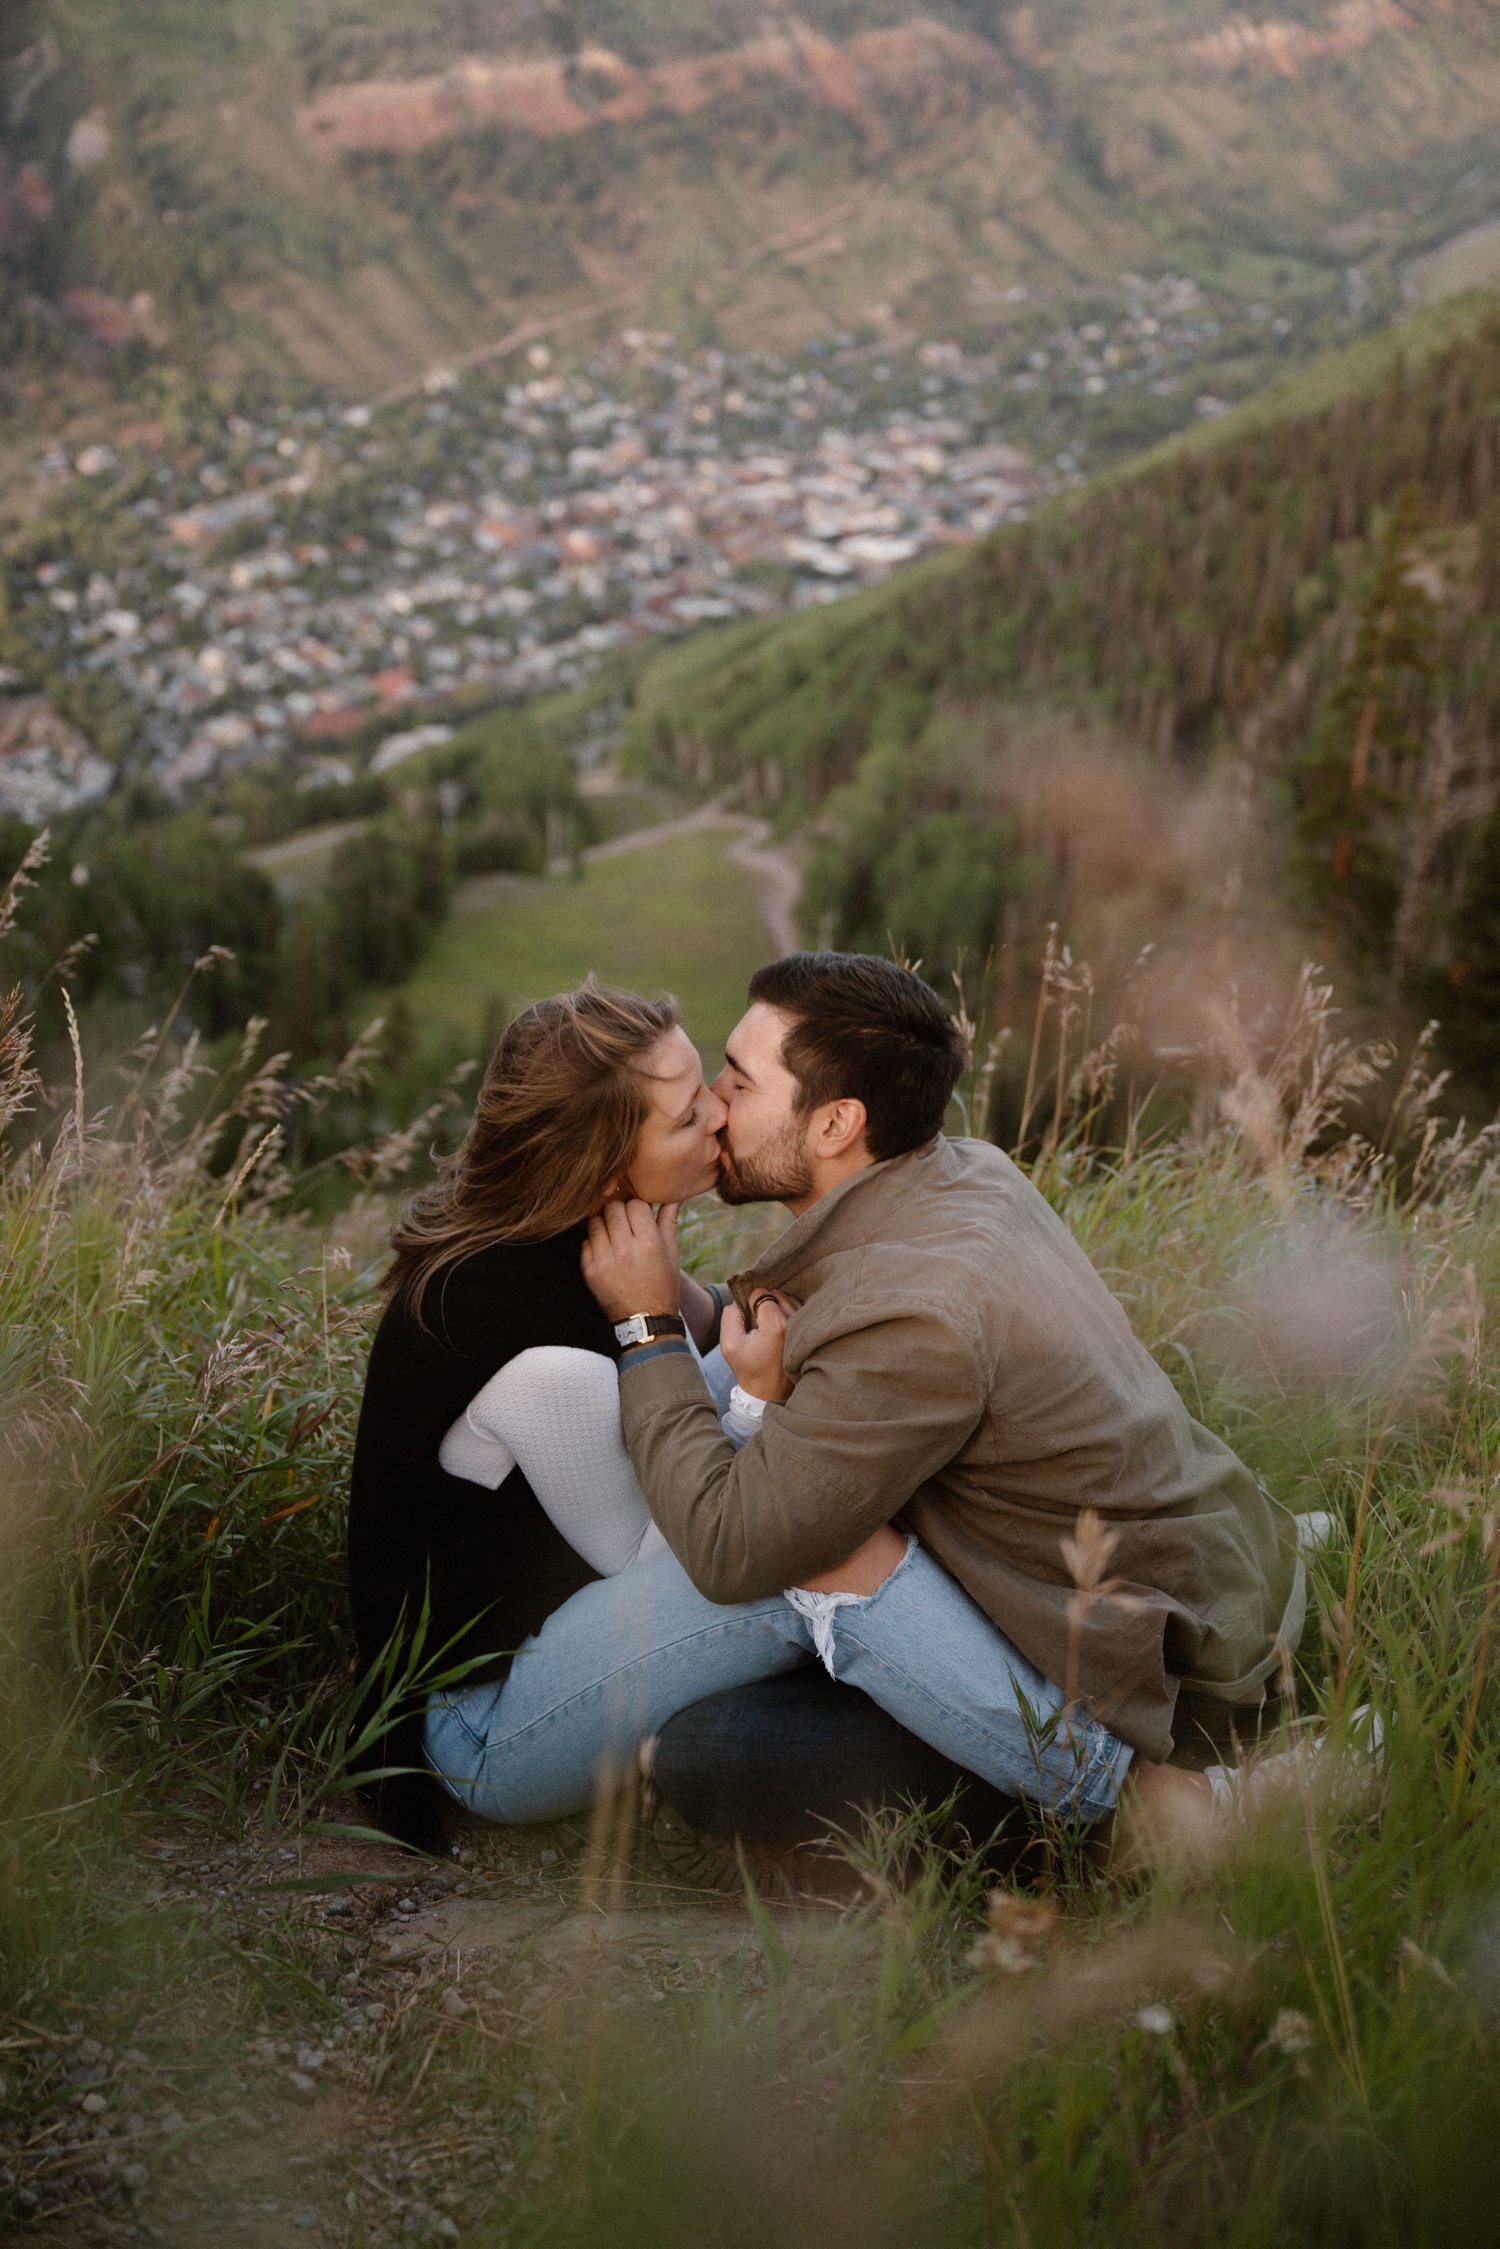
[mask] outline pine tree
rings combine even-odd
[[[302,1063],[324,1050],[327,1006],[326,970],[318,931],[306,915],[296,921],[284,942],[281,978],[274,1012],[277,1040],[288,1047],[295,1063]]]
[[[1450,925],[1452,953],[1444,990],[1434,990],[1433,1008],[1443,1018],[1442,1047],[1445,1061],[1455,1070],[1464,1086],[1478,1088],[1490,1102],[1500,1098],[1500,813],[1498,809],[1483,823],[1472,843],[1462,892]]]
[[[1399,829],[1407,778],[1420,749],[1422,708],[1431,676],[1436,604],[1412,575],[1413,553],[1424,525],[1420,490],[1409,485],[1400,495],[1377,540],[1371,586],[1362,605],[1350,663],[1319,714],[1308,753],[1295,770],[1297,848],[1290,877],[1303,902],[1324,909],[1354,957],[1377,969],[1388,968],[1400,889]]]

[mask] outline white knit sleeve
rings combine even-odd
[[[667,1547],[635,1478],[621,1430],[615,1363],[598,1353],[561,1346],[540,1346],[517,1355],[487,1383],[446,1433],[438,1455],[446,1471],[495,1490],[517,1464],[546,1513],[569,1544],[594,1568],[608,1576]]]

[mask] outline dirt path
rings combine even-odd
[[[724,810],[721,799],[714,799],[685,816],[629,832],[584,850],[580,857],[585,865],[634,853],[664,843],[717,830],[739,830],[738,837],[725,856],[753,875],[761,885],[761,914],[775,954],[796,950],[800,942],[794,915],[802,884],[802,870],[796,858],[785,846],[772,843],[772,826],[767,820]],[[548,873],[559,875],[571,872],[572,859],[560,856],[550,863]]]
[[[796,909],[802,888],[802,867],[787,847],[771,843],[771,823],[761,819],[744,820],[744,832],[726,856],[761,879],[761,911],[776,956],[797,950],[802,942],[796,923]]]
[[[760,885],[762,915],[773,953],[794,951],[800,942],[794,915],[803,879],[800,864],[788,847],[773,843],[769,821],[726,811],[717,798],[680,817],[626,833],[585,850],[580,859],[587,865],[712,831],[739,830],[726,855],[731,862],[751,873]],[[337,845],[369,826],[365,818],[323,825],[245,854],[247,861],[270,875],[284,897],[297,898],[320,880]],[[478,877],[459,887],[453,902],[458,912],[496,904],[496,894],[526,877]],[[549,875],[570,874],[573,860],[562,855],[549,862]]]
[[[301,831],[271,845],[259,847],[244,854],[247,863],[269,875],[282,899],[294,903],[324,882],[332,856],[341,844],[368,829],[370,820],[362,816]]]
[[[811,1862],[795,1907],[763,1883],[761,1919],[750,1914],[731,1854],[716,1849],[714,1865],[660,1855],[660,1822],[500,1829],[455,1813],[447,1863],[424,1860],[382,1843],[281,1833],[259,1848],[183,1827],[143,1850],[142,1911],[214,1915],[220,1937],[247,1958],[252,1945],[279,1920],[311,2003],[297,2006],[285,1972],[266,1990],[262,2014],[213,2020],[190,1992],[168,2002],[140,2046],[120,2054],[85,2039],[60,2047],[68,2080],[101,2091],[96,2114],[63,2105],[24,2151],[6,2149],[28,2183],[27,2209],[49,2249],[112,2249],[119,2243],[213,2243],[213,2249],[286,2249],[301,2241],[337,2249],[434,2249],[469,2236],[534,2159],[539,2090],[602,2026],[669,2023],[674,1999],[709,1990],[752,1999],[762,1987],[766,1911],[788,1945],[805,1929],[834,1925],[852,1893],[835,1862]],[[357,1805],[325,1805],[325,1815],[358,1816]]]

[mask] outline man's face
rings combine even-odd
[[[723,1158],[718,1186],[721,1198],[731,1205],[771,1199],[793,1204],[812,1193],[813,1181],[807,1146],[808,1121],[795,1115],[797,1082],[782,1059],[783,1042],[793,1019],[765,1003],[755,1002],[736,1027],[726,1045],[726,1065],[711,1089],[728,1111],[718,1136]]]

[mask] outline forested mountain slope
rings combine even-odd
[[[1051,505],[964,555],[921,566],[834,610],[701,640],[662,658],[641,684],[634,721],[638,754],[737,776],[752,799],[815,822],[808,926],[840,942],[883,947],[891,936],[939,969],[964,948],[972,961],[1006,936],[1033,963],[1049,918],[1090,920],[1111,888],[1134,889],[1132,940],[1150,939],[1152,899],[1168,921],[1190,891],[1205,908],[1243,915],[1258,884],[1273,890],[1302,943],[1312,942],[1383,1007],[1441,1015],[1448,1055],[1471,1088],[1500,1092],[1500,505],[1500,310],[1483,297],[1467,305],[1472,331],[1439,347],[1428,328],[1348,371],[1362,386],[1310,411],[1256,412],[1212,442],[1170,447],[1138,469]]]

